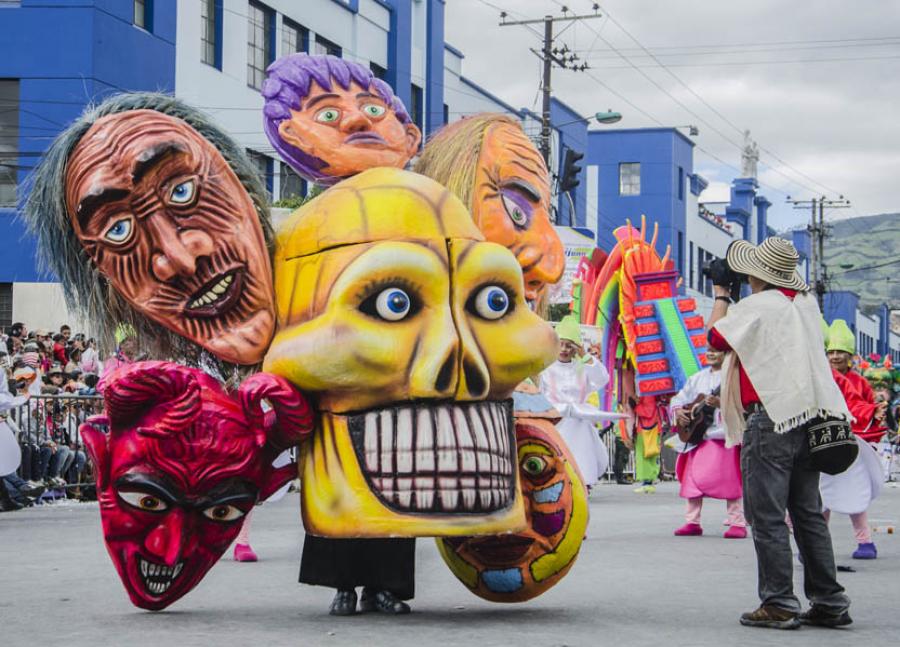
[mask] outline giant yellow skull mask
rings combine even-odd
[[[522,273],[514,255],[501,246],[485,242],[462,203],[438,183],[417,174],[380,167],[347,179],[297,210],[282,227],[277,239],[275,278],[279,328],[265,360],[264,370],[284,376],[317,401],[319,425],[304,449],[301,463],[303,519],[308,532],[329,537],[440,536],[487,534],[519,530],[526,520],[516,475],[516,448],[509,395],[522,378],[537,373],[555,359],[557,340],[551,328],[525,306]]]

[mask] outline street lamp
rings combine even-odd
[[[609,110],[605,112],[597,112],[594,116],[599,123],[604,124],[612,124],[621,121],[622,117],[621,113]]]
[[[612,124],[621,121],[622,117],[621,113],[610,110],[607,111],[594,113],[593,117],[585,117],[561,124],[553,124],[553,128],[560,128],[577,123],[589,122],[593,119],[596,119],[598,123],[605,124]]]

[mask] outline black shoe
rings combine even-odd
[[[19,489],[20,493],[26,497],[33,500],[38,498],[42,495],[45,490],[45,486],[38,484],[36,485]]]
[[[8,512],[20,510],[25,506],[9,498],[3,497],[5,498],[0,498],[0,512]]]
[[[812,606],[809,610],[800,614],[799,620],[802,624],[826,627],[837,627],[849,625],[853,622],[846,610],[837,614],[828,611],[819,606]]]
[[[375,591],[368,588],[364,588],[360,602],[360,612],[371,612],[376,611],[389,614],[407,614],[411,611],[410,606],[398,598],[388,591]]]
[[[357,598],[356,590],[338,590],[329,608],[329,614],[337,616],[346,616],[356,614]]]
[[[762,605],[754,611],[742,614],[740,621],[741,625],[750,626],[771,628],[788,630],[797,628],[801,625],[798,619],[798,614],[781,608],[770,605]]]

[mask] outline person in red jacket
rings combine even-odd
[[[823,475],[820,482],[826,520],[832,510],[849,514],[858,545],[851,557],[855,559],[876,559],[877,552],[868,523],[867,509],[880,490],[881,472],[876,452],[861,445],[859,457],[846,472],[833,476]],[[854,418],[852,429],[857,436],[868,443],[878,443],[887,429],[883,423],[886,411],[886,403],[877,403],[870,386],[863,376],[854,370],[851,365],[855,344],[855,337],[844,320],[836,319],[829,328],[826,340],[826,350],[835,379]]]
[[[65,340],[62,334],[55,334],[53,337],[53,343],[52,350],[54,361],[64,365],[67,363],[68,359],[66,351]]]

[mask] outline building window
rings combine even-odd
[[[619,168],[619,194],[623,196],[636,196],[640,195],[641,186],[640,177],[640,163],[620,163]]]
[[[202,62],[220,69],[222,68],[220,40],[221,42],[222,0],[201,0],[201,58]]]
[[[449,123],[449,108],[448,104],[443,104],[443,124],[446,125]]]
[[[253,88],[260,89],[265,78],[266,68],[273,62],[274,58],[272,31],[274,24],[273,13],[264,6],[251,2],[248,7],[248,75],[247,84]]]
[[[133,24],[147,31],[152,31],[152,0],[133,0]]]
[[[271,201],[273,189],[273,163],[272,159],[248,148],[247,153],[254,167],[260,176],[264,181],[269,198]]]
[[[695,277],[694,254],[694,245],[693,241],[689,241],[689,274],[688,285],[691,289],[695,289]]]
[[[0,283],[0,329],[5,330],[12,325],[13,286],[13,283]]]
[[[676,252],[678,260],[677,261],[677,265],[678,271],[681,276],[684,276],[684,236],[683,232],[679,231],[677,233],[677,248]]]
[[[309,31],[305,28],[285,18],[283,21],[282,34],[282,48],[281,55],[284,56],[301,52],[308,52],[309,44]]]
[[[317,34],[315,41],[315,50],[313,53],[316,55],[332,55],[338,57],[342,57],[342,47]]]
[[[382,80],[386,80],[387,69],[371,61],[369,65],[371,71],[375,77]]]
[[[414,84],[411,84],[411,96],[410,115],[413,121],[421,130],[424,129],[422,117],[423,117],[423,96],[422,89]]]
[[[280,198],[285,199],[293,197],[305,197],[307,194],[307,182],[293,171],[288,165],[282,162],[280,165],[280,173],[281,177],[280,188]]]
[[[678,199],[682,201],[684,200],[684,191],[685,183],[684,172],[683,167],[678,167]]]
[[[17,201],[17,172],[19,161],[18,141],[19,137],[19,80],[0,80],[0,133],[4,134],[0,138],[0,208],[15,208]]]
[[[713,289],[712,280],[703,274],[703,268],[714,259],[714,256],[702,248],[698,246],[697,265],[697,285],[696,289],[702,294],[709,297],[713,296]]]
[[[146,9],[145,0],[134,0],[133,5],[133,24],[144,29],[145,27]]]

